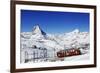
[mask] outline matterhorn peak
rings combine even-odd
[[[32,32],[32,34],[39,34],[46,35],[46,33],[42,30],[38,24],[34,26]]]

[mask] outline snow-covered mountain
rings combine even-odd
[[[34,62],[33,61],[35,62],[35,60],[37,61],[54,61],[54,60],[58,61],[57,54],[58,51],[68,49],[75,48],[79,48],[81,52],[84,55],[76,56],[78,57],[73,57],[67,58],[66,56],[65,60],[72,60],[87,59],[89,58],[89,54],[90,40],[89,32],[80,32],[80,30],[78,29],[76,29],[71,32],[69,32],[61,34],[52,34],[46,33],[41,29],[39,25],[37,25],[33,27],[32,32],[21,32],[21,62],[24,63],[28,60],[28,61],[32,62],[30,61]],[[38,60],[37,59],[38,57]]]
[[[33,27],[32,34],[33,37],[37,37],[38,38],[47,36],[46,35],[46,33],[41,29],[39,25],[37,25]]]
[[[21,35],[21,46],[22,48],[31,47],[34,45],[41,47],[44,47],[50,49],[48,48],[53,49],[54,48],[59,49],[63,49],[67,48],[65,49],[69,48],[76,47],[74,48],[83,47],[85,45],[89,44],[90,39],[89,41],[89,39],[90,35],[89,37],[89,32],[81,32],[77,29],[73,30],[72,32],[60,34],[58,35],[48,34],[43,31],[40,27],[41,26],[37,25],[35,27],[34,25],[32,32],[22,32]]]

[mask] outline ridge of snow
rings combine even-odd
[[[33,30],[31,31],[33,32],[25,32],[27,33],[23,32],[21,34],[21,42],[22,46],[23,44],[27,46],[28,47],[29,47],[33,45],[35,45],[43,47],[45,47],[43,46],[51,48],[52,47],[53,48],[57,48],[58,50],[58,48],[62,49],[74,47],[82,47],[80,46],[87,44],[91,44],[89,42],[90,40],[89,39],[90,37],[88,32],[80,32],[79,29],[75,29],[74,31],[68,33],[57,35],[50,34],[46,34],[40,27],[40,26],[38,25],[34,26]]]
[[[75,30],[71,32],[73,33],[79,33],[80,32],[79,29],[75,29]]]

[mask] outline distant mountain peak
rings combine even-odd
[[[74,33],[79,33],[81,31],[79,29],[75,29],[71,32]]]
[[[32,32],[32,34],[39,34],[46,35],[46,33],[42,30],[38,24],[34,26]]]

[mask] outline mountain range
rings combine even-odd
[[[45,32],[41,29],[39,25],[37,25],[33,27],[32,32],[21,32],[21,48],[26,48],[31,47],[35,45],[35,46],[49,49],[54,49],[54,48],[59,50],[63,49],[76,48],[81,48],[88,47],[86,46],[90,44],[89,40],[90,42],[90,37],[89,32],[80,32],[80,30],[78,29],[76,29],[70,32],[68,32],[61,34],[50,34]]]

